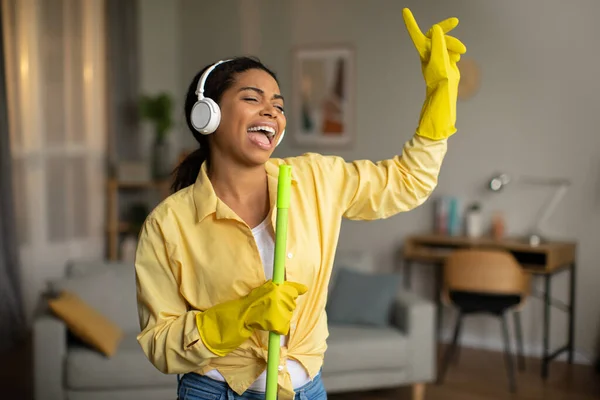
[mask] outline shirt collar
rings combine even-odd
[[[196,211],[196,222],[200,222],[209,215],[216,213],[216,218],[237,218],[232,212],[217,196],[207,174],[207,167],[205,161],[201,167],[193,188],[193,199]],[[265,169],[267,173],[270,203],[271,205],[271,210],[275,210],[279,172],[279,166],[285,162],[280,159],[270,159],[265,165]],[[296,186],[297,182],[293,168],[291,174],[291,184]],[[273,218],[275,218],[275,213],[271,213]]]

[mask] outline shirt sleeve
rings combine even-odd
[[[146,356],[157,369],[166,374],[186,373],[200,368],[208,363],[209,359],[217,356],[206,348],[200,337],[196,323],[196,314],[200,311],[188,310],[187,303],[180,294],[178,282],[173,271],[173,266],[178,264],[174,260],[175,247],[166,242],[165,237],[169,237],[154,218],[149,217],[145,223],[139,236],[135,264],[138,313],[141,332],[136,337]]]
[[[341,207],[340,211],[343,217],[353,220],[370,220],[387,218],[401,212],[408,211],[417,207],[426,201],[437,185],[439,172],[447,149],[447,139],[439,140],[433,140],[415,135],[405,143],[401,154],[390,159],[377,162],[362,160],[347,162],[338,157],[331,158],[331,177],[328,182],[334,182],[331,186],[334,191],[330,191],[333,201]]]

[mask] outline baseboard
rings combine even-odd
[[[501,341],[497,340],[484,339],[479,336],[473,335],[463,334],[460,339],[460,343],[462,347],[498,351],[505,351]],[[593,366],[595,359],[593,355],[582,352],[575,349],[574,358],[574,363]],[[541,358],[543,347],[540,345],[531,346],[533,345],[524,344],[524,350],[525,356],[535,358]],[[443,336],[440,341],[445,344],[451,342],[451,334],[449,331],[448,334]],[[554,360],[567,362],[567,353],[565,352]],[[515,351],[514,340],[511,344],[513,351]],[[556,349],[551,348],[551,352]]]

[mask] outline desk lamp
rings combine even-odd
[[[540,230],[540,225],[548,219],[566,193],[567,189],[571,183],[568,179],[552,178],[530,177],[525,176],[514,179],[516,182],[529,185],[533,185],[550,186],[555,188],[554,193],[545,206],[541,210],[528,236],[528,241],[531,246],[536,246],[545,241]],[[511,177],[505,173],[501,173],[491,178],[489,182],[489,189],[494,192],[499,192],[512,181]]]

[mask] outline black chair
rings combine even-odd
[[[504,345],[505,363],[508,375],[510,392],[516,392],[516,386],[507,316],[509,312],[513,314],[516,333],[517,349],[519,369],[523,370],[525,366],[523,351],[522,329],[520,310],[530,291],[530,277],[510,253],[496,250],[456,250],[448,257],[444,267],[444,276],[443,297],[445,303],[457,308],[458,314],[452,341],[443,358],[437,383],[442,383],[452,359],[457,357],[457,346],[459,341],[463,319],[467,316],[481,314],[487,314],[495,316],[501,320]]]

